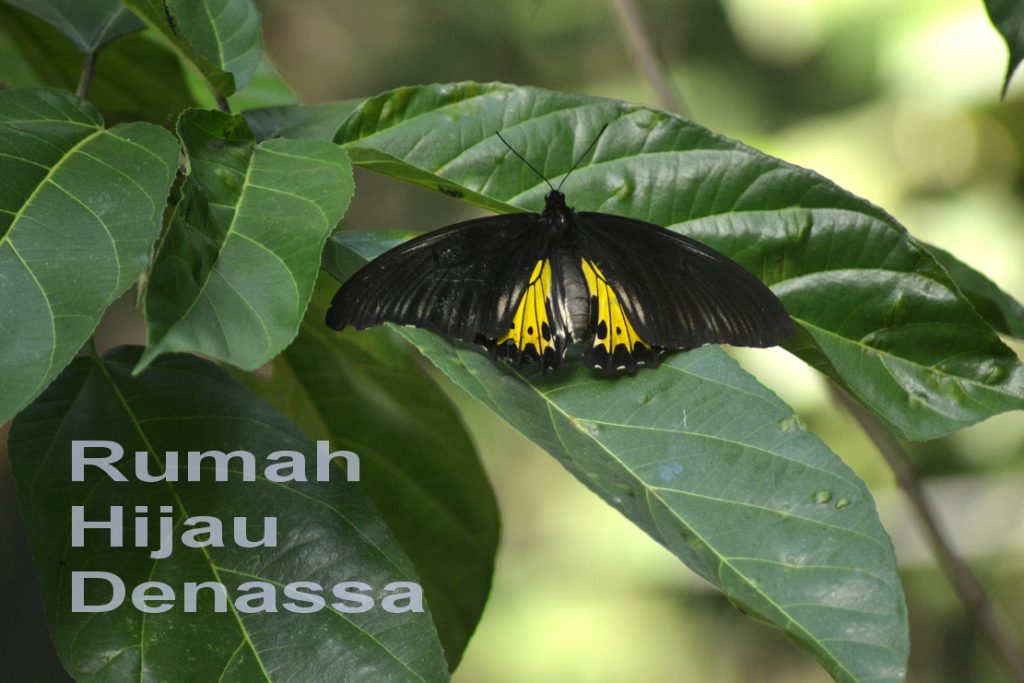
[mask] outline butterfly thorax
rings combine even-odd
[[[574,211],[566,205],[564,194],[557,190],[552,190],[545,196],[545,209],[543,213],[544,224],[551,230],[556,244],[565,242],[571,238],[571,228],[574,223]]]

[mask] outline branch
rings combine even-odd
[[[833,395],[857,420],[890,466],[898,483],[905,493],[923,525],[933,552],[961,602],[1016,681],[1024,682],[1024,657],[997,616],[982,586],[965,561],[956,554],[926,498],[919,479],[910,464],[905,450],[867,410],[834,384],[830,384]]]
[[[612,0],[618,11],[625,31],[630,53],[636,66],[641,72],[652,88],[662,108],[681,115],[688,115],[688,109],[685,102],[668,75],[664,66],[657,57],[648,33],[637,12],[632,0]]]
[[[94,50],[86,54],[82,72],[76,91],[76,95],[83,98],[87,97],[93,75],[95,70],[98,52]]]

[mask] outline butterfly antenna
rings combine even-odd
[[[548,185],[550,189],[555,190],[547,178],[516,150],[507,142],[500,132],[496,132],[497,136],[509,149],[514,154],[529,168],[533,171]]]
[[[608,123],[605,123],[593,140],[583,152],[563,178],[556,189],[559,190],[569,176],[579,165],[595,146],[597,142],[608,126]]]

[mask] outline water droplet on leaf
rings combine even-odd
[[[869,347],[882,351],[886,351],[892,346],[891,339],[883,330],[877,330],[866,335],[861,339],[861,343]]]
[[[988,360],[983,363],[980,369],[982,374],[982,381],[990,385],[997,384],[1001,382],[1007,377],[1008,373],[1004,365]]]
[[[683,472],[684,468],[682,464],[675,462],[667,463],[660,466],[658,472],[659,479],[663,483],[667,483]]]
[[[806,425],[798,415],[794,414],[779,421],[778,426],[782,432],[787,432],[799,430],[802,431],[806,431]]]

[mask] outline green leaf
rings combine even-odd
[[[260,17],[251,0],[123,0],[126,4],[151,27],[161,33],[182,56],[196,68],[217,95],[226,97],[245,87],[259,64],[262,48]]]
[[[14,10],[0,3],[0,89],[7,89],[44,86],[46,84],[29,64],[25,55],[18,45],[15,37],[11,35],[12,23],[7,16],[13,14]]]
[[[70,39],[81,53],[90,53],[111,40],[127,33],[141,30],[145,25],[128,10],[120,0],[90,0],[86,2],[79,0],[5,0],[8,4],[21,8],[34,14],[59,30]]]
[[[182,115],[177,126],[190,163],[190,174],[182,189],[183,195],[157,251],[145,294],[145,312],[150,344],[140,363],[140,370],[162,352],[189,351],[220,359],[244,369],[255,369],[284,349],[296,334],[317,277],[322,245],[345,211],[353,191],[352,170],[345,152],[331,143],[312,140],[275,139],[256,144],[242,117],[211,111],[189,110]]]
[[[63,664],[77,680],[104,681],[146,680],[251,681],[318,680],[447,681],[444,659],[428,612],[391,613],[380,608],[386,585],[395,581],[417,581],[414,569],[356,483],[346,482],[343,469],[333,466],[330,484],[314,481],[316,447],[282,416],[211,363],[187,356],[162,357],[141,377],[130,377],[140,350],[119,348],[103,360],[79,357],[13,425],[8,441],[18,497],[40,579],[50,630]],[[148,451],[150,474],[163,473],[168,450],[180,454],[179,476],[184,480],[187,451],[244,450],[256,456],[258,477],[253,481],[241,481],[235,460],[230,480],[217,482],[207,461],[201,481],[139,482],[132,453]],[[326,588],[321,595],[331,603],[334,584],[356,580],[371,585],[375,607],[361,614],[344,614],[329,607],[306,615],[288,611],[283,586],[309,580]],[[127,597],[119,608],[98,613],[72,612],[69,587],[75,571],[105,571],[125,582]],[[71,445],[74,440],[107,440],[121,445],[127,455],[115,466],[128,480],[116,482],[95,467],[86,468],[84,482],[71,481]],[[113,507],[123,508],[125,547],[111,547],[109,532],[86,529],[82,548],[71,546],[71,509],[83,505],[85,520],[111,520]],[[268,453],[291,450],[307,456],[306,482],[275,483],[262,475]],[[142,613],[131,604],[132,589],[145,580],[170,584],[178,597],[174,608],[164,613]],[[232,604],[246,581],[269,581],[277,590],[277,612],[245,613]],[[215,516],[225,527],[223,546],[188,547],[181,541],[188,517]],[[181,605],[184,582],[225,583],[230,598],[225,612],[214,611],[211,594],[199,592],[196,613],[186,613]],[[263,539],[265,517],[277,518],[276,547],[239,547],[231,530],[234,518],[245,518],[247,538]],[[153,558],[159,517],[177,521],[173,551],[167,558]],[[136,506],[146,506],[153,543],[135,548]],[[105,584],[87,583],[85,595],[89,604],[103,603],[112,595]]]
[[[465,428],[445,394],[409,356],[400,340],[383,328],[358,334],[336,334],[324,325],[326,309],[337,286],[333,279],[322,277],[296,339],[268,368],[269,372],[246,376],[243,380],[303,429],[309,437],[343,444],[360,454],[364,474],[363,488],[416,568],[451,668],[455,668],[482,613],[490,587],[499,530],[498,513],[495,498]]]
[[[166,126],[180,111],[196,105],[190,95],[181,64],[176,55],[146,32],[123,37],[104,47],[98,59],[88,98],[102,112],[107,122],[144,120]],[[15,86],[48,85],[74,91],[83,71],[84,57],[54,28],[26,12],[0,4],[0,25],[6,32],[26,70],[20,74],[9,74],[0,67],[0,79]]]
[[[547,185],[511,153],[493,133],[500,130],[514,147],[546,176],[558,182],[607,122],[609,129],[563,187],[573,208],[623,215],[655,223],[695,238],[732,257],[774,288],[802,332],[786,347],[840,382],[898,435],[915,440],[938,438],[1003,411],[1024,409],[1024,367],[991,327],[980,318],[944,270],[890,215],[810,171],[788,164],[667,113],[605,99],[574,96],[533,88],[468,83],[402,88],[371,99],[349,117],[336,137],[358,165],[467,199],[496,211],[541,210]]]
[[[284,80],[266,54],[262,55],[250,82],[244,89],[228,97],[228,103],[232,111],[244,113],[247,109],[293,105],[297,102],[295,94]],[[219,108],[217,97],[210,91],[206,82],[191,69],[188,73],[190,91],[200,104],[200,108]]]
[[[257,139],[264,139],[275,136],[324,140],[333,140],[343,122],[363,100],[347,100],[343,101],[314,105],[291,105],[267,107],[248,110],[243,113],[250,128]]]
[[[803,426],[791,410],[715,346],[670,356],[657,371],[642,371],[635,377],[605,378],[578,364],[561,373],[542,374],[534,367],[521,374],[493,361],[473,346],[457,345],[423,330],[395,327],[460,387],[558,459],[576,477],[715,586],[746,613],[781,628],[840,681],[899,681],[904,675],[908,649],[907,616],[891,544],[879,522],[870,493],[848,467]],[[325,268],[337,277],[344,277],[356,252],[348,247],[350,232],[333,236],[325,253]],[[360,250],[368,253],[373,233],[357,235]],[[376,252],[390,243],[385,236]]]
[[[39,89],[0,91],[0,207],[0,337],[0,373],[4,387],[0,394],[0,423],[6,421],[44,389],[90,337],[105,309],[131,286],[145,266],[158,233],[168,191],[177,166],[178,149],[170,133],[148,123],[121,124],[104,130],[100,115],[91,104],[64,91]]]
[[[1011,77],[1024,56],[1024,5],[1018,0],[984,0],[991,21],[1005,40],[1009,51],[1008,64],[1001,95],[1005,96]]]
[[[957,285],[961,292],[971,303],[979,314],[995,329],[1002,333],[1024,340],[1024,307],[983,274],[959,260],[954,255],[934,245],[924,244],[929,253],[946,271]]]
[[[241,111],[261,107],[292,105],[296,102],[295,94],[268,57],[264,54],[260,58],[246,87],[228,99],[234,111]]]

